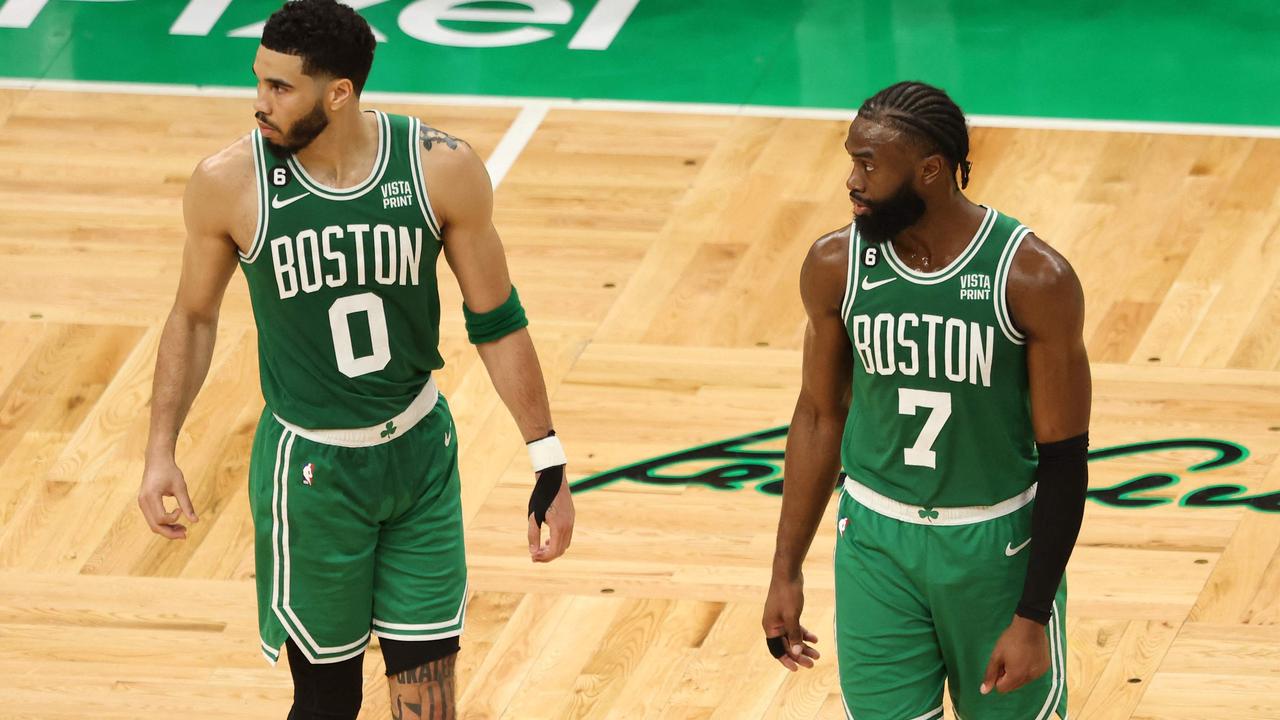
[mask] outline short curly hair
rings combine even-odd
[[[376,42],[368,23],[352,8],[335,0],[289,0],[270,17],[263,30],[261,44],[269,50],[302,57],[303,72],[312,76],[320,74],[351,80],[357,95],[361,93],[371,68]]]

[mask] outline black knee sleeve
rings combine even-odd
[[[355,720],[361,707],[363,678],[363,654],[340,662],[327,664],[311,664],[291,639],[286,642],[290,669],[294,683],[294,703],[287,720]]]
[[[383,638],[379,640],[386,667],[386,673],[388,677],[452,655],[458,652],[460,648],[459,638],[455,636],[435,640],[421,641],[405,641]]]

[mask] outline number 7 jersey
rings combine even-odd
[[[842,463],[846,474],[878,493],[904,503],[926,507],[980,506],[994,504],[1025,491],[1034,481],[1036,457],[1028,391],[1025,338],[1010,320],[1006,298],[1007,277],[1013,256],[1029,229],[988,207],[982,223],[964,251],[948,266],[929,274],[912,270],[897,256],[891,243],[871,245],[850,228],[850,253],[846,289],[841,309],[853,351],[852,398],[842,442]]]
[[[314,180],[294,156],[278,157],[266,147],[258,130],[251,135],[257,181],[258,219],[252,247],[240,259],[251,297],[258,334],[261,386],[267,406],[283,420],[310,429],[355,428],[380,424],[404,410],[443,363],[438,347],[440,308],[435,267],[441,246],[438,225],[430,207],[422,180],[417,119],[374,111],[379,130],[376,160],[368,177],[353,188],[330,188]]]

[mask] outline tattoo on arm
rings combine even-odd
[[[443,144],[452,150],[456,150],[460,144],[467,144],[466,142],[437,129],[423,125],[420,129],[419,134],[420,141],[426,150],[430,151],[434,145]]]

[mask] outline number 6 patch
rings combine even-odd
[[[271,178],[272,185],[276,187],[282,187],[289,183],[289,175],[287,169],[284,167],[276,167],[272,169]]]

